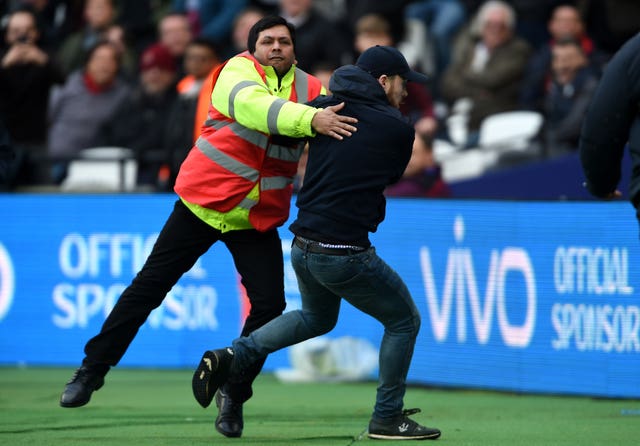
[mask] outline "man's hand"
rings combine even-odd
[[[622,193],[618,190],[614,190],[616,191],[610,193],[604,197],[602,198],[605,200],[614,200],[622,197]]]
[[[345,104],[343,102],[339,104],[325,108],[316,113],[311,122],[311,126],[317,133],[330,136],[341,141],[345,136],[347,137],[351,136],[353,131],[354,132],[358,130],[352,124],[357,123],[357,119],[352,117],[344,116],[336,113],[343,108]]]
[[[21,64],[32,63],[39,65],[43,65],[47,63],[48,57],[44,51],[40,50],[37,46],[26,43],[19,43],[12,45],[5,55],[1,62],[2,67],[5,68],[15,65]]]

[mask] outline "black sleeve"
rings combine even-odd
[[[4,123],[4,120],[0,116],[0,190],[2,189],[2,185],[9,183],[10,169],[15,155],[11,143],[8,131]]]
[[[621,164],[624,148],[629,138],[629,133],[633,120],[638,116],[640,100],[640,33],[624,45],[613,57],[606,68],[590,104],[581,129],[580,146],[580,157],[586,180],[586,185],[590,193],[598,197],[604,197],[615,190],[621,175]]]

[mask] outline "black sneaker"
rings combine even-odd
[[[104,384],[104,376],[106,373],[86,366],[82,366],[76,370],[70,381],[66,385],[60,399],[60,406],[70,408],[84,406],[89,402],[93,392],[101,388]]]
[[[233,356],[233,349],[228,348],[209,351],[205,351],[201,360],[193,376],[192,383],[192,388],[194,396],[200,405],[204,408],[208,407],[212,401],[217,390],[227,379]]]
[[[378,422],[372,419],[369,424],[368,433],[368,437],[373,439],[394,440],[416,440],[437,439],[441,434],[440,430],[423,426],[408,418],[408,416],[420,412],[420,409],[410,409],[402,411],[404,412],[394,420],[384,423]]]
[[[216,405],[219,409],[219,413],[216,419],[215,424],[216,430],[227,437],[239,437],[242,435],[243,425],[243,416],[242,403],[237,402],[230,398],[228,394],[224,393],[222,389],[219,389],[215,395]]]

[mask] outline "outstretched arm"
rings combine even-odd
[[[343,101],[342,103],[324,108],[317,112],[314,116],[311,122],[311,126],[317,133],[330,136],[341,141],[344,137],[350,137],[357,129],[352,124],[357,123],[357,119],[352,117],[337,114],[337,112],[346,106]]]

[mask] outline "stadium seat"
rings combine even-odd
[[[461,151],[444,159],[441,165],[443,179],[447,182],[453,182],[470,179],[481,175],[496,164],[500,154],[494,150],[485,150],[481,148],[475,148]]]
[[[440,152],[447,153],[435,158],[442,164],[442,174],[445,181],[452,182],[471,179],[480,176],[490,169],[512,165],[539,158],[539,146],[533,143],[543,124],[543,117],[540,113],[528,111],[516,111],[495,114],[489,116],[482,121],[479,131],[479,138],[477,147],[453,151],[441,148]]]
[[[436,161],[440,163],[459,152],[460,148],[446,140],[437,138],[432,141],[433,150],[433,154]]]
[[[79,158],[70,162],[67,176],[61,185],[62,191],[77,192],[113,192],[132,191],[136,189],[137,164],[132,149],[117,147],[97,147],[83,150]]]
[[[506,151],[519,150],[524,150],[528,148],[531,142],[538,134],[543,123],[543,117],[541,113],[530,111],[514,111],[494,114],[487,117],[482,121],[479,131],[479,146],[483,148],[489,148],[498,149]]]

